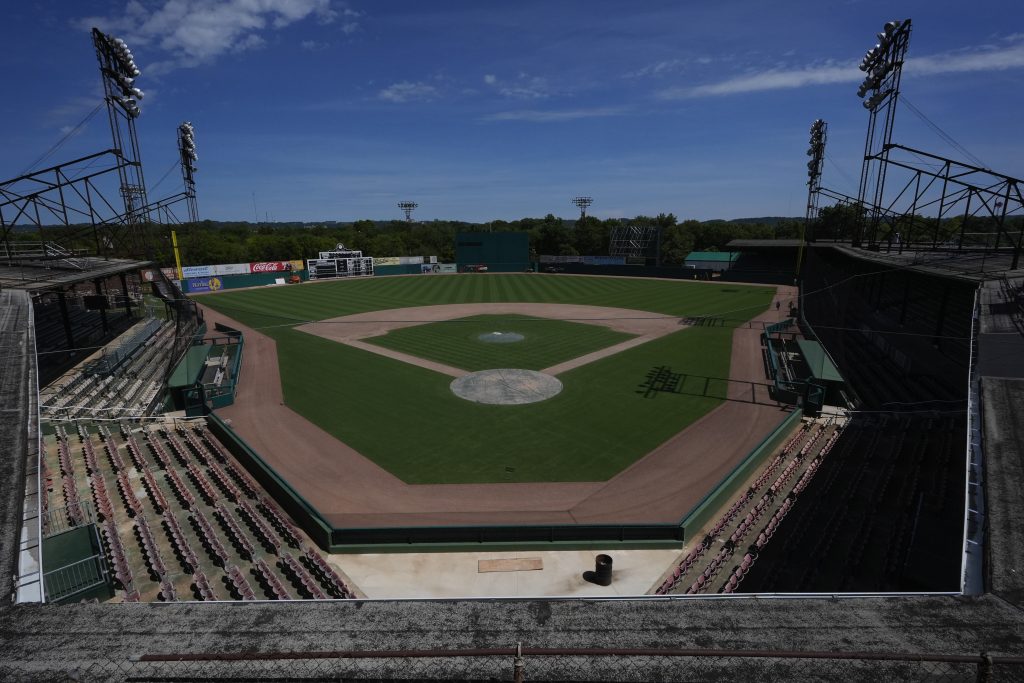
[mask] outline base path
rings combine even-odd
[[[607,482],[459,484],[408,485],[284,405],[274,340],[204,306],[208,326],[218,321],[243,332],[246,338],[236,404],[216,411],[250,445],[335,527],[364,527],[481,524],[676,523],[783,419],[786,409],[767,398],[758,329],[736,329],[733,334],[729,400]],[[452,318],[494,313],[496,305],[457,305]],[[773,323],[781,318],[773,303],[759,319]],[[793,299],[792,288],[780,287],[776,299],[786,301]],[[517,312],[536,314],[521,307]]]
[[[457,378],[467,375],[469,371],[372,344],[362,340],[383,335],[393,330],[435,322],[453,320],[479,315],[495,315],[510,314],[598,325],[637,336],[628,340],[541,370],[545,374],[556,375],[634,347],[685,327],[678,317],[628,309],[580,305],[521,303],[490,303],[486,304],[458,304],[389,309],[333,318],[298,326],[298,330]]]

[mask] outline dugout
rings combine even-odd
[[[237,379],[240,372],[244,340],[242,333],[217,322],[214,333],[191,346],[169,376],[167,387],[167,407],[173,410],[184,410],[187,416],[205,415],[209,410],[233,405],[237,385]]]
[[[532,270],[529,255],[529,237],[527,232],[469,232],[456,234],[456,260],[459,272],[475,272],[477,266],[486,266],[487,272],[520,272]]]

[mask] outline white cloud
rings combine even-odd
[[[799,69],[776,69],[758,72],[710,84],[690,87],[671,87],[658,92],[658,96],[663,99],[681,99],[712,96],[719,96],[772,90],[798,88],[810,85],[819,85],[862,81],[865,75],[854,65],[840,66],[832,64],[806,67]]]
[[[305,40],[300,42],[300,47],[305,50],[313,52],[323,50],[330,46],[326,43],[324,43],[312,40]]]
[[[542,123],[566,121],[591,118],[618,116],[627,113],[628,109],[624,107],[596,107],[587,109],[563,110],[521,110],[501,112],[487,116],[482,120],[493,121],[522,121]]]
[[[509,81],[503,81],[493,74],[484,75],[484,82],[496,89],[498,93],[504,97],[512,99],[531,100],[544,99],[554,94],[545,78],[534,76],[524,73],[519,73],[517,77]]]
[[[266,42],[262,37],[257,34],[249,34],[235,44],[231,49],[235,52],[241,52],[249,50],[259,49],[265,46]]]
[[[779,68],[756,72],[704,85],[666,88],[656,94],[663,99],[682,99],[729,95],[774,90],[799,88],[809,86],[861,82],[865,75],[853,64],[839,64],[831,61],[821,64],[792,69]],[[906,59],[904,66],[904,76],[912,76],[1002,70],[1024,67],[1024,42],[1004,47],[988,47],[954,51],[927,56]]]
[[[437,88],[427,83],[402,81],[385,88],[378,92],[378,98],[389,102],[400,103],[417,100],[427,100],[432,99],[438,95]]]
[[[211,62],[223,54],[258,48],[266,43],[262,33],[282,28],[311,17],[322,23],[331,23],[341,16],[350,17],[351,10],[345,9],[340,12],[332,8],[330,0],[164,0],[160,6],[147,6],[136,0],[130,0],[122,13],[106,17],[87,17],[75,23],[86,28],[94,26],[123,38],[133,47],[144,46],[165,54],[167,58],[154,60],[148,69],[150,73],[165,73],[176,68],[192,67]],[[142,64],[143,72],[147,71],[146,64]]]
[[[686,64],[686,61],[681,59],[672,59],[657,62],[647,65],[635,71],[628,72],[622,76],[626,78],[634,78],[655,77],[660,76],[677,71]]]
[[[961,51],[916,58],[907,58],[904,68],[904,73],[912,75],[927,75],[964,72],[1005,70],[1006,69],[1024,67],[1024,41],[1009,47],[988,49],[981,51]],[[1020,35],[1018,39],[1024,39],[1024,35]]]

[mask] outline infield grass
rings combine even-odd
[[[517,406],[488,406],[459,399],[449,391],[450,377],[293,329],[296,324],[359,312],[408,306],[477,302],[543,302],[601,305],[682,316],[717,315],[732,321],[746,320],[767,309],[775,288],[652,280],[546,275],[493,275],[471,274],[366,279],[225,293],[201,297],[201,302],[276,339],[286,404],[408,483],[466,483],[607,480],[721,403],[725,396],[731,350],[732,323],[688,328],[559,375],[565,389],[556,397],[539,403]],[[649,397],[637,391],[649,372],[662,365],[683,376],[676,393],[658,392]]]
[[[396,329],[384,335],[362,340],[380,346],[470,371],[498,368],[518,368],[539,370],[630,339],[636,336],[597,325],[537,318],[520,315],[481,315]],[[520,333],[524,338],[520,341],[507,343],[485,342],[478,337],[495,331]]]

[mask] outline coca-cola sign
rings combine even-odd
[[[274,261],[272,262],[255,262],[250,264],[251,273],[259,273],[282,272],[289,271],[293,268],[289,261]]]

